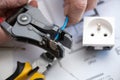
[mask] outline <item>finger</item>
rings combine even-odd
[[[15,0],[17,3],[16,2],[16,7],[20,7],[26,5],[28,2],[28,0]],[[13,0],[13,1],[14,1],[14,0]]]
[[[38,8],[38,4],[36,0],[32,0],[32,2],[31,0],[29,4],[34,7]]]
[[[88,5],[87,3],[86,11],[91,10],[95,8],[97,4],[97,0],[88,0]]]
[[[10,40],[10,36],[5,33],[1,28],[0,26],[0,44],[1,44]]]
[[[10,40],[10,36],[6,34],[2,28],[0,26],[0,44],[1,44]],[[6,18],[0,18],[0,23],[2,23],[5,19]]]
[[[28,0],[1,0],[0,5],[0,10],[7,9],[11,9],[20,7],[28,3]]]
[[[64,0],[64,4],[69,4],[71,2],[68,0]]]
[[[65,14],[66,15],[69,17],[69,24],[75,24],[80,21],[86,9],[87,4],[87,0],[68,0],[71,2],[67,5],[70,5],[66,8],[64,8]],[[68,9],[68,7],[69,7],[69,8]]]
[[[64,9],[64,14],[67,15],[68,15],[69,5],[67,4],[65,4]]]
[[[19,8],[15,7],[17,8],[10,9],[8,8],[9,9],[4,9],[1,11],[0,12],[0,16],[3,17],[7,17],[5,18],[11,17],[9,16],[16,14],[14,13],[18,11],[20,7]],[[38,5],[36,0],[32,0],[29,4],[34,7],[37,7]],[[21,7],[22,7],[22,6],[21,5]]]
[[[14,8],[16,9],[11,9],[13,10],[9,9],[4,13],[4,15],[6,19],[14,15],[15,14],[17,14],[15,13],[19,11],[19,8]]]
[[[70,3],[69,0],[64,0],[64,14],[67,15],[68,14],[69,6]]]
[[[7,10],[0,10],[0,17],[5,17],[5,16],[7,12]]]

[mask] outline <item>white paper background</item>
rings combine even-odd
[[[120,0],[105,0],[105,3],[101,5],[98,6],[97,9],[99,12],[101,17],[102,16],[115,17],[115,25],[116,23],[115,30],[116,34],[115,35],[115,39],[116,43],[113,49],[105,51],[88,51],[81,46],[82,32],[82,28],[83,24],[81,23],[78,24],[73,27],[66,29],[66,31],[68,31],[73,35],[74,41],[73,47],[71,52],[68,50],[66,50],[65,57],[60,61],[62,66],[61,67],[58,63],[51,68],[47,73],[46,78],[48,80],[120,80],[120,9],[119,11],[120,5]],[[26,48],[26,50],[16,49],[0,49],[0,80],[3,80],[13,73],[16,68],[16,62],[19,61],[28,61],[32,63],[39,58],[39,57],[43,50],[35,46],[27,44],[13,42],[11,45],[22,46],[20,47]],[[60,26],[63,24],[64,20],[63,5],[63,1],[61,0],[39,0],[39,7],[41,10],[49,20],[50,21],[59,25]],[[89,14],[94,14],[93,10],[86,13]],[[48,6],[46,9],[46,5]],[[49,13],[47,12],[52,11]],[[48,3],[43,3],[46,2]]]

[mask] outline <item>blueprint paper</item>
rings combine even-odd
[[[6,49],[0,49],[0,80],[4,80],[8,77],[13,73],[13,66],[14,68],[13,59],[13,54],[12,56],[13,50],[8,49],[4,50]]]
[[[105,3],[98,6],[97,9],[100,15],[101,16],[110,17],[114,17],[115,19],[115,42],[115,46],[110,50],[99,51],[95,51],[89,50],[89,51],[82,47],[82,34],[83,22],[80,23],[70,27],[65,30],[69,32],[73,35],[73,46],[71,51],[67,49],[65,51],[65,56],[61,61],[57,63],[47,72],[46,76],[46,80],[120,80],[120,9],[119,11],[120,5],[120,0],[105,0]],[[13,50],[13,54],[10,52],[11,54],[9,58],[10,60],[7,62],[5,63],[13,64],[13,65],[9,67],[8,72],[4,73],[4,75],[0,76],[0,78],[5,79],[6,76],[4,76],[9,74],[9,71],[14,71],[16,67],[16,62],[18,61],[22,61],[22,62],[26,61],[30,61],[32,64],[35,60],[39,59],[40,54],[44,51],[38,47],[29,44],[19,43],[13,43],[17,46],[20,46],[26,48],[26,50],[22,50],[20,49]],[[64,23],[63,4],[63,0],[38,0],[39,2],[39,7],[50,21],[59,25],[62,25],[63,21]],[[94,14],[94,11],[90,11],[85,14],[85,16],[89,15]],[[0,64],[4,62],[4,58],[0,58],[1,60]],[[1,66],[0,69],[1,70],[2,70]],[[57,6],[57,7],[54,6],[58,5]],[[2,52],[3,54],[5,53],[3,52]],[[53,2],[53,6],[52,4]]]

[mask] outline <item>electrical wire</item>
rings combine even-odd
[[[69,19],[66,15],[66,17],[65,21],[63,25],[60,29],[62,31],[66,28],[69,20]],[[55,37],[55,40],[58,40],[60,33],[59,35],[58,31]]]

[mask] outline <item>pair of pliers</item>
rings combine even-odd
[[[58,26],[54,24],[49,23],[48,20],[47,20],[39,9],[31,6],[29,5],[27,5],[25,6],[19,10],[16,14],[12,16],[5,21],[1,22],[1,24],[0,24],[3,30],[15,39],[15,40],[24,42],[31,43],[31,44],[39,46],[41,48],[42,48],[47,51],[47,53],[54,57],[57,57],[55,58],[59,59],[63,58],[64,54],[64,47],[71,48],[72,42],[72,36],[68,33],[65,31],[60,29],[59,26]],[[55,40],[56,34],[59,34],[59,37],[56,39]]]

